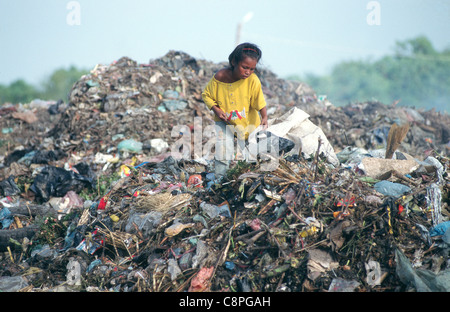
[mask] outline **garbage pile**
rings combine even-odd
[[[259,73],[267,99],[270,122],[268,131],[291,144],[288,150],[281,149],[271,170],[264,169],[269,160],[261,158],[254,162],[234,161],[224,180],[215,177],[212,162],[200,157],[175,158],[169,149],[180,136],[178,125],[186,125],[189,132],[197,130],[194,119],[199,116],[204,124],[213,123],[201,100],[201,91],[215,71],[224,65],[195,59],[182,52],[171,51],[161,58],[142,64],[125,57],[107,66],[99,65],[73,85],[67,102],[39,101],[0,108],[1,142],[0,199],[0,290],[27,292],[87,291],[92,292],[338,292],[450,291],[450,236],[449,115],[374,102],[356,103],[338,108],[303,83],[280,79],[264,68]]]
[[[351,103],[343,107],[330,106],[327,110],[316,109],[312,111],[307,108],[303,109],[311,115],[311,120],[321,127],[334,147],[339,150],[349,146],[367,149],[378,149],[386,147],[388,132],[393,124],[409,125],[409,130],[402,143],[402,150],[417,157],[425,157],[436,153],[444,155],[448,155],[450,151],[450,130],[448,120],[448,113],[437,112],[433,110],[419,110],[406,106],[399,106],[397,101],[391,105],[385,105],[377,101],[370,101],[362,103]]]

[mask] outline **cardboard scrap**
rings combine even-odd
[[[373,178],[380,179],[384,179],[386,175],[391,172],[396,171],[402,175],[405,175],[410,173],[417,169],[419,165],[417,161],[412,159],[401,160],[391,159],[385,159],[370,157],[366,157],[362,159],[363,169],[366,175]]]

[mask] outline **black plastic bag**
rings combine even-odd
[[[67,192],[71,190],[77,193],[81,192],[82,189],[86,187],[95,188],[95,183],[93,179],[76,173],[75,172],[52,166],[45,166],[42,170],[36,177],[30,188],[31,191],[36,194],[37,198],[45,202],[49,200],[52,197],[63,197]]]
[[[31,161],[32,164],[48,164],[53,161],[58,160],[68,155],[65,154],[65,153],[59,150],[51,150],[49,151],[36,151]]]
[[[5,167],[9,167],[12,163],[16,162],[26,155],[27,154],[33,150],[31,149],[25,149],[21,150],[16,150],[6,156],[4,163]]]
[[[23,150],[18,150],[14,151],[5,158],[5,166],[10,166],[14,162],[22,162],[28,166],[32,164],[48,164],[53,161],[58,160],[62,158],[68,156],[63,151],[59,150],[42,151],[29,149],[25,149]]]
[[[93,180],[95,184],[96,176],[94,172],[88,164],[84,162],[82,162],[75,165],[74,166],[74,167],[78,172],[81,175],[88,178]]]
[[[295,146],[294,142],[288,139],[280,137],[274,134],[269,131],[259,131],[256,135],[258,146],[258,150],[267,152],[268,153],[272,153],[272,149],[278,144],[278,156],[285,154],[292,150]]]
[[[15,176],[12,175],[7,178],[7,179],[0,182],[0,189],[2,189],[3,195],[6,196],[13,196],[19,194],[21,191],[14,181],[15,177]]]

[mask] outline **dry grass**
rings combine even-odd
[[[139,210],[153,211],[157,211],[165,214],[172,211],[176,210],[176,211],[184,207],[189,204],[191,198],[191,194],[183,194],[173,195],[170,193],[160,193],[156,194],[140,194],[135,203],[135,208]]]

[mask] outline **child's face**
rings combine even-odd
[[[245,79],[249,77],[255,70],[257,64],[257,60],[248,56],[244,56],[244,57],[235,67],[234,65],[233,73],[233,77],[238,80],[239,79]]]

